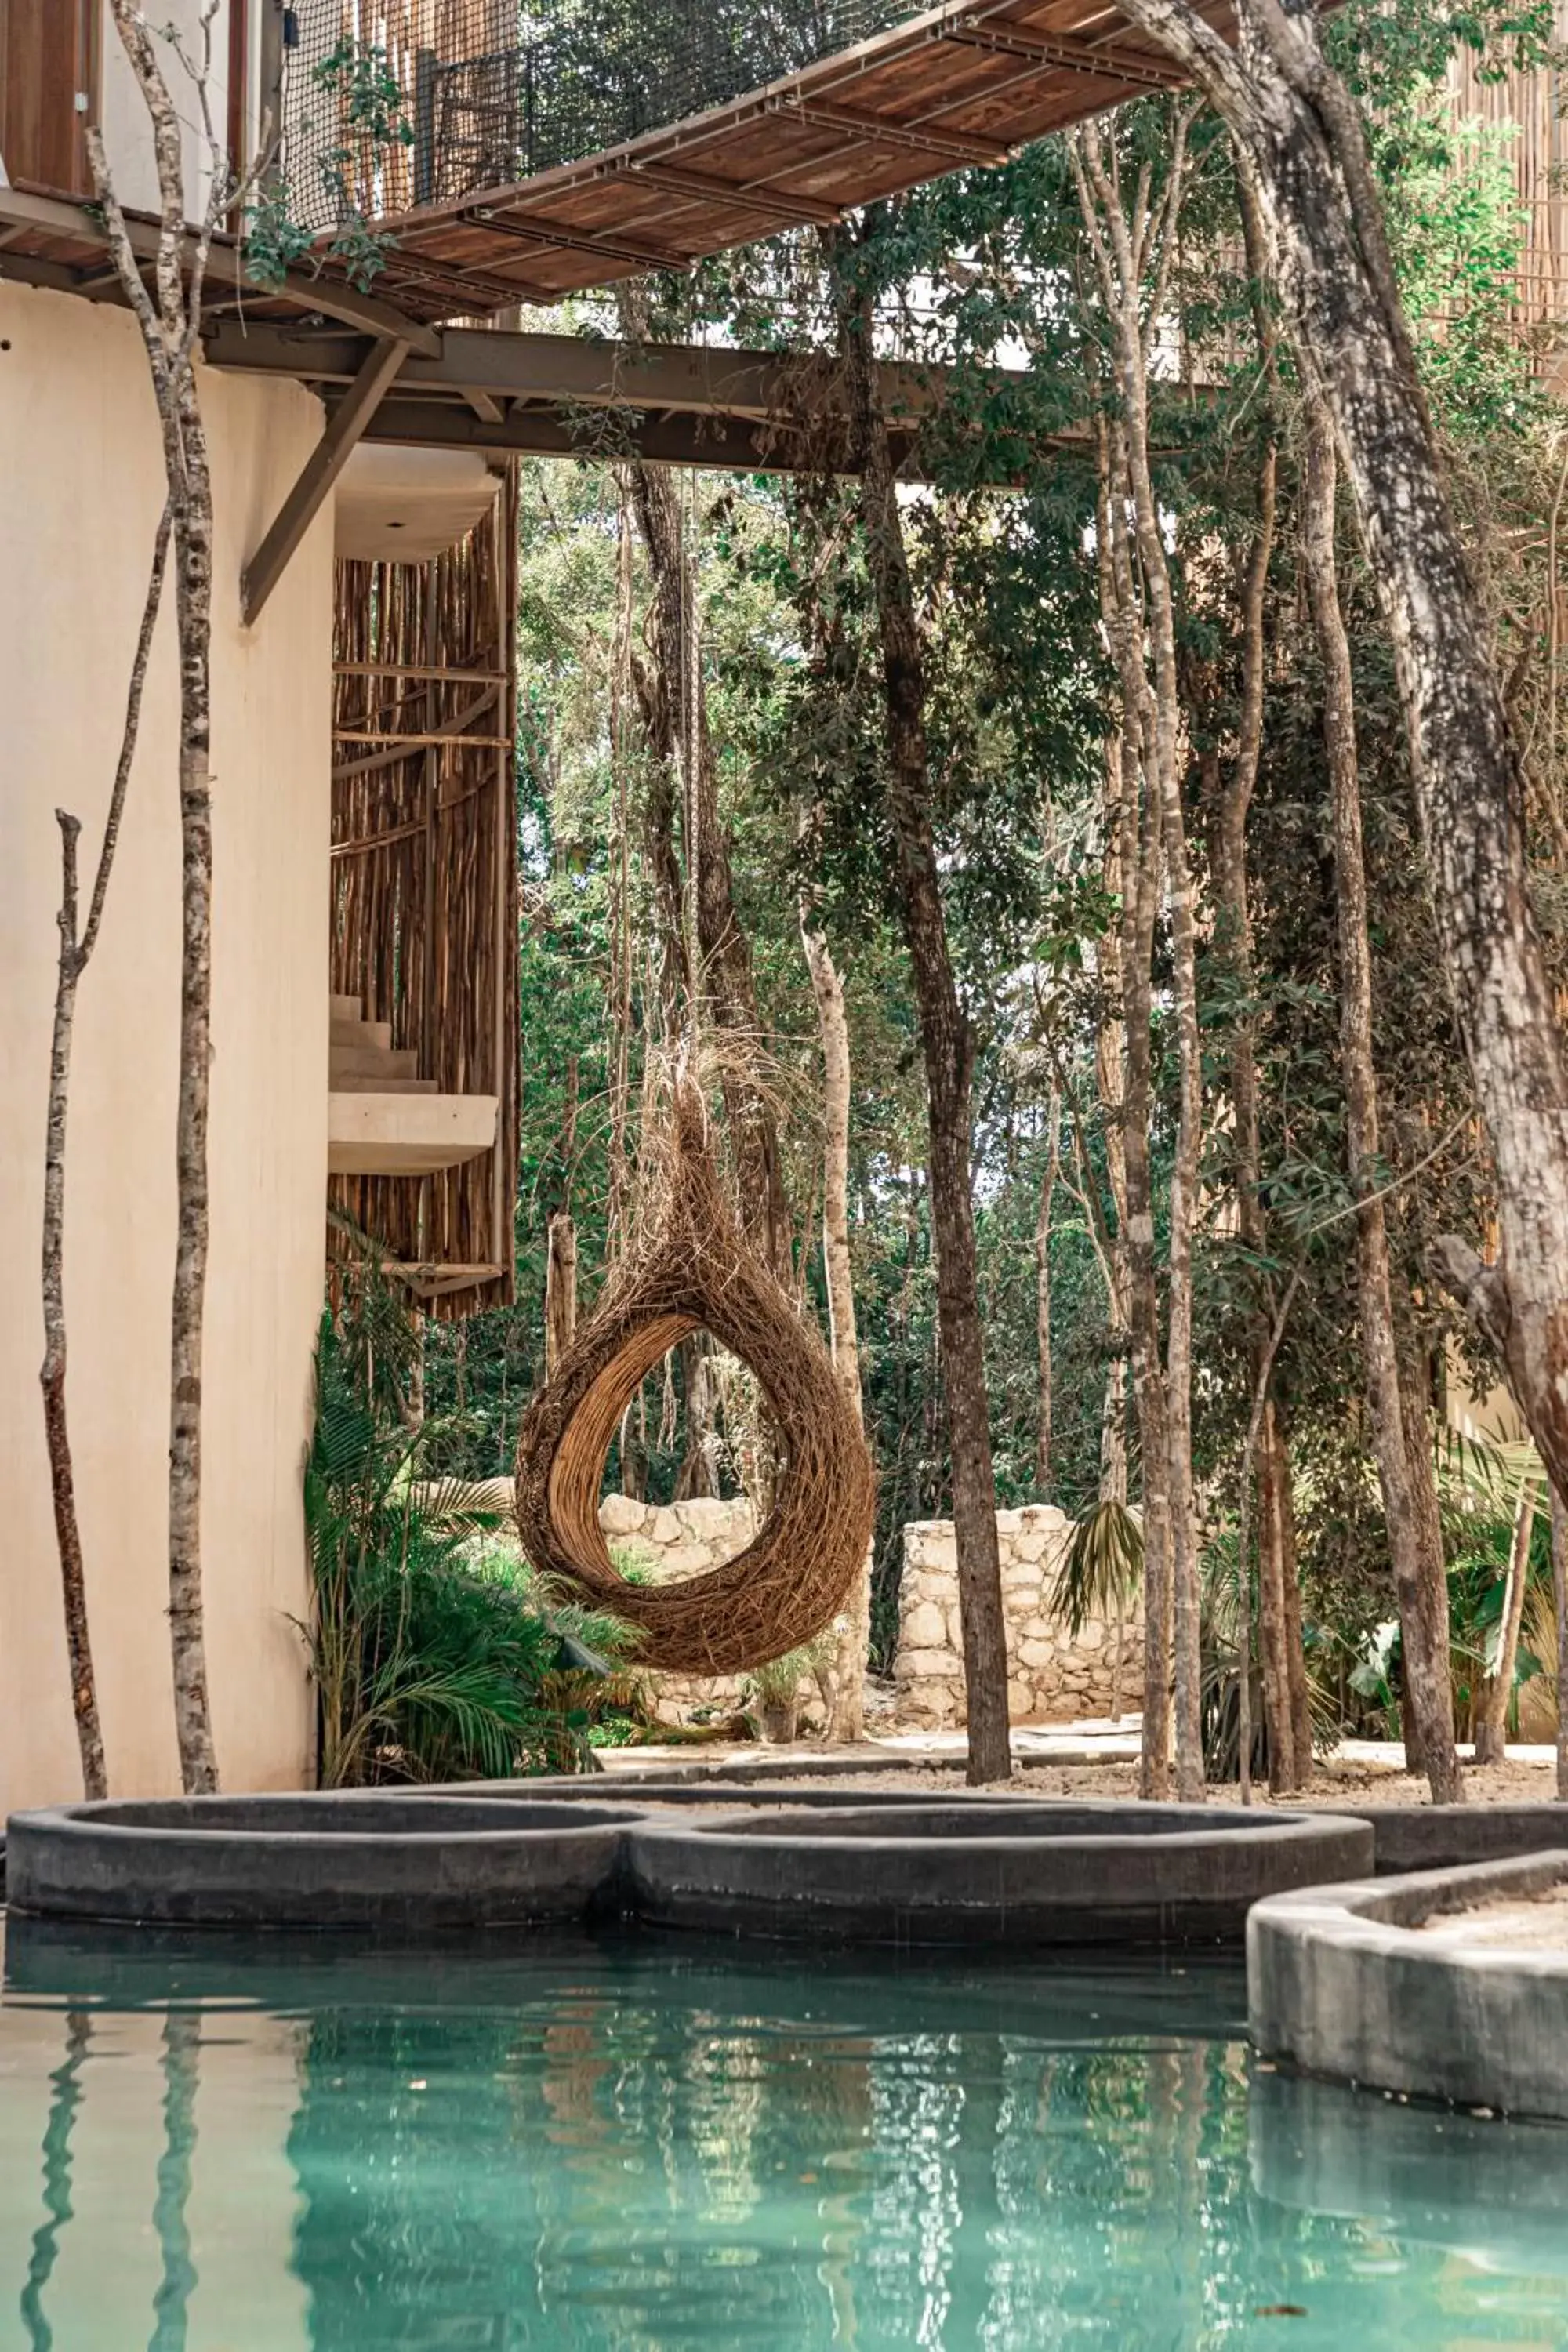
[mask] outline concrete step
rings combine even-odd
[[[417,1177],[460,1164],[491,1148],[495,1142],[499,1105],[496,1096],[438,1096],[411,1099],[385,1093],[333,1094],[329,1104],[329,1173]]]
[[[340,1076],[379,1077],[385,1080],[410,1079],[419,1076],[416,1054],[411,1049],[392,1050],[371,1045],[334,1047],[330,1055],[330,1083],[335,1087]]]
[[[334,1048],[387,1050],[391,1045],[391,1025],[389,1022],[368,1022],[356,1015],[352,1021],[334,1014],[331,1024],[330,1042]]]
[[[331,1012],[332,1020],[360,1022],[363,1017],[363,1006],[362,999],[355,995],[333,993],[331,997]]]
[[[434,1094],[438,1091],[439,1082],[433,1078],[410,1077],[392,1078],[377,1074],[343,1075],[334,1068],[330,1080],[330,1092],[334,1093],[365,1093]]]

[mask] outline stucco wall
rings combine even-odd
[[[1058,1509],[1037,1506],[996,1514],[1009,1665],[1008,1703],[1011,1721],[1067,1721],[1108,1715],[1117,1695],[1123,1710],[1140,1705],[1142,1622],[1131,1621],[1120,1630],[1091,1619],[1075,1638],[1047,1610],[1047,1597],[1068,1539],[1068,1522]],[[894,1672],[900,1719],[913,1727],[948,1727],[963,1724],[965,1713],[954,1535],[951,1520],[906,1525],[899,1636]],[[1119,1692],[1112,1664],[1119,1645],[1121,1664]]]
[[[287,1619],[306,1599],[299,1484],[321,1276],[327,1106],[331,515],[320,519],[253,633],[238,625],[238,574],[321,428],[319,405],[299,387],[210,375],[203,379],[216,503],[213,672],[215,857],[211,1249],[205,1355],[204,1530],[212,1690],[220,1766],[231,1787],[291,1784],[307,1765],[310,1715],[297,1637]],[[90,885],[121,727],[126,682],[163,488],[155,415],[136,328],[126,313],[47,292],[0,286],[0,1221],[15,1259],[7,1311],[0,1320],[0,1464],[6,1543],[0,1580],[0,1808],[72,1795],[79,1789],[37,1381],[43,1337],[37,1282],[42,1150],[60,883],[57,803],[81,817],[84,889]],[[166,1616],[167,1348],[174,1234],[179,931],[176,691],[171,587],[153,650],[142,735],[100,942],[79,994],[70,1117],[67,1243],[70,1410],[92,1628],[110,1775],[117,1792],[162,1792],[176,1786]]]
[[[146,106],[107,1],[103,0],[100,30],[100,125],[116,191],[122,204],[154,212],[160,208],[156,167]],[[202,60],[201,20],[204,0],[159,0],[147,11],[158,60],[181,120],[188,215],[197,221],[205,211],[211,177],[210,156],[195,87],[173,44],[163,37],[171,26],[192,66]],[[220,142],[226,145],[228,127],[229,0],[222,0],[212,27],[209,99],[213,122]]]

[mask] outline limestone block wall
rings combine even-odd
[[[1008,1703],[1012,1721],[1062,1721],[1109,1715],[1117,1695],[1123,1712],[1139,1705],[1142,1665],[1142,1622],[1131,1618],[1121,1628],[1090,1620],[1076,1637],[1047,1612],[1047,1597],[1068,1538],[1068,1522],[1059,1510],[1041,1505],[996,1514],[1009,1665]],[[957,1727],[965,1717],[954,1532],[951,1520],[906,1525],[894,1675],[900,1720],[913,1727]],[[1120,1650],[1120,1690],[1113,1668]]]
[[[756,1526],[754,1510],[748,1498],[700,1498],[666,1506],[652,1505],[619,1494],[603,1499],[598,1517],[608,1544],[659,1580],[700,1573],[733,1557],[752,1539]],[[695,1706],[723,1714],[739,1706],[743,1677],[734,1676],[700,1678],[662,1675],[653,1677],[655,1716],[660,1722],[684,1721]]]

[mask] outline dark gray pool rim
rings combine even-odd
[[[1261,1894],[1373,1871],[1374,1841],[1367,1825],[1352,1817],[1090,1801],[990,1800],[979,1794],[888,1811],[873,1803],[851,1810],[647,1820],[626,1833],[627,1867],[635,1908],[657,1925],[857,1943],[1050,1946],[1150,1945],[1238,1939],[1251,1905]]]
[[[1356,1820],[1221,1808],[1152,1808],[1113,1801],[967,1798],[758,1813],[754,1791],[737,1804],[710,1787],[710,1807],[693,1811],[576,1783],[564,1797],[532,1782],[508,1795],[385,1792],[207,1798],[71,1806],[12,1817],[9,1900],[19,1912],[85,1921],[305,1928],[370,1927],[395,1935],[614,1916],[742,1933],[815,1936],[866,1943],[1061,1943],[1208,1941],[1239,1937],[1248,1905],[1261,1893],[1371,1870],[1373,1832]]]
[[[1273,1895],[1255,1906],[1247,1931],[1250,2033],[1258,2053],[1316,2076],[1502,2114],[1568,2121],[1568,1951],[1448,1947],[1420,1931],[1426,1922],[1487,1900],[1531,1897],[1568,1885],[1567,1847],[1527,1857],[1407,1874],[1364,1885],[1332,1885]]]

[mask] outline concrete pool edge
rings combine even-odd
[[[870,1801],[860,1808],[764,1821],[736,1814],[646,1822],[627,1832],[627,1872],[637,1912],[654,1925],[870,1945],[982,1942],[1030,1948],[1155,1945],[1239,1941],[1250,1905],[1265,1892],[1373,1868],[1373,1834],[1359,1818],[1086,1800],[1037,1801],[973,1797],[887,1809]],[[940,1819],[945,1813],[969,1819],[958,1834]]]
[[[564,1793],[520,1783],[514,1794],[354,1792],[103,1802],[16,1815],[11,1822],[11,1905],[18,1913],[90,1923],[309,1928],[364,1927],[411,1935],[471,1926],[622,1916],[651,1926],[697,1925],[739,1934],[804,1934],[863,1944],[991,1942],[1032,1945],[1239,1940],[1247,1906],[1260,1893],[1372,1870],[1373,1832],[1352,1816],[1004,1798],[792,1806],[773,1821],[755,1797],[705,1787],[700,1808],[576,1786]]]
[[[303,1792],[297,1794],[84,1804],[12,1815],[9,1824],[7,1907],[23,1915],[100,1924],[278,1927],[294,1929],[369,1928],[405,1935],[489,1925],[578,1922],[616,1898],[625,1831],[638,1815],[626,1804],[568,1807],[544,1801],[531,1810],[545,1818],[520,1823],[493,1803]]]
[[[1270,1895],[1254,1906],[1247,1927],[1249,2032],[1259,2055],[1331,2080],[1514,2116],[1568,2121],[1568,1951],[1454,1947],[1420,1932],[1426,1922],[1497,1896],[1527,1897],[1568,1885],[1568,1844],[1531,1856]]]

